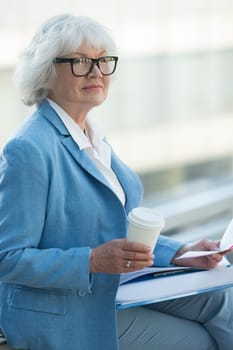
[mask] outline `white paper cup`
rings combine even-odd
[[[142,207],[138,207],[133,209],[128,215],[128,230],[127,239],[136,242],[143,243],[151,247],[152,251],[155,246],[160,233],[164,226],[165,222],[163,216],[158,212],[153,209],[149,208]]]

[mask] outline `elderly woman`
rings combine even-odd
[[[161,236],[153,255],[147,245],[126,241],[127,214],[131,209],[140,205],[142,194],[142,187],[138,177],[117,157],[104,137],[87,117],[90,110],[102,103],[107,97],[111,76],[116,69],[118,59],[113,41],[106,28],[89,18],[61,15],[50,19],[38,30],[26,51],[22,55],[16,74],[24,103],[28,105],[36,105],[37,109],[4,147],[0,161],[0,301],[1,305],[0,326],[9,346],[15,349],[44,350],[108,350],[125,349],[129,350],[206,349],[232,350],[233,338],[233,295],[231,289],[220,292],[116,312],[115,299],[121,273],[140,269],[153,264],[166,265],[179,263],[175,258],[189,249],[216,249],[216,243],[202,241],[189,246]],[[185,260],[185,264],[206,267],[215,267],[222,257],[217,253],[207,258]]]

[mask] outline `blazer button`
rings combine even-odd
[[[86,294],[86,292],[85,291],[80,289],[80,291],[79,289],[77,294],[82,297],[83,296],[87,295]]]

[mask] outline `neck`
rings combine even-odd
[[[73,120],[76,124],[78,124],[80,128],[84,131],[85,130],[86,120],[90,109],[85,108],[81,108],[76,104],[69,103],[62,101],[58,101],[54,98],[51,96],[49,96],[49,98],[62,108]]]

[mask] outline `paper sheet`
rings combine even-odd
[[[233,248],[233,218],[227,227],[223,235],[221,240],[219,249],[212,251],[190,251],[178,257],[177,259],[190,258],[205,256],[206,256],[217,253],[223,253],[227,251],[228,250],[232,250]]]

